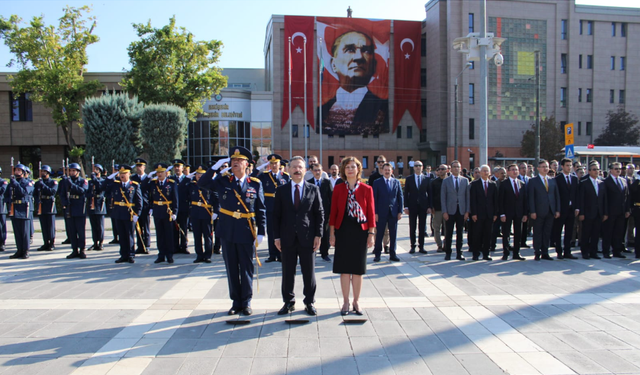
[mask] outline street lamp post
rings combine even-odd
[[[458,161],[458,104],[459,100],[458,89],[458,79],[463,72],[472,65],[470,62],[467,62],[465,66],[455,78],[455,86],[454,92],[455,96],[454,119],[454,159]]]
[[[540,50],[535,50],[535,93],[536,115],[535,142],[535,166],[537,167],[540,160],[540,96]]]

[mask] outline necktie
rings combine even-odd
[[[569,187],[571,186],[570,177],[568,176],[566,176],[567,182],[568,187]]]
[[[387,185],[388,191],[392,191],[391,190],[390,180],[388,179],[389,180],[385,180],[387,181]]]
[[[548,190],[548,185],[546,175],[544,178],[543,176],[544,182],[544,183],[547,193],[549,189]]]
[[[421,177],[419,174],[417,177],[417,185],[419,188],[421,181]]]
[[[616,178],[616,180],[618,183],[620,189],[622,192],[623,188],[622,183],[621,184],[620,178]]]
[[[592,184],[593,183],[596,194],[597,197],[598,195],[598,186],[596,181],[594,180],[592,180]]]
[[[487,195],[487,183],[488,182],[484,181],[484,191],[486,197]]]
[[[519,193],[516,181],[515,179],[513,182],[515,195],[517,199],[519,197]]]
[[[457,177],[454,177],[454,183],[456,192],[457,191],[459,191],[459,188],[458,181]]]
[[[300,194],[299,187],[296,183],[295,185],[294,198],[294,208],[297,210],[299,208],[300,202]]]
[[[318,180],[316,180],[316,184],[319,188],[320,186],[320,181]]]

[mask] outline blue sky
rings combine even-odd
[[[384,1],[380,0],[328,0],[320,1],[298,0],[243,0],[227,1],[211,0],[207,1],[117,0],[105,0],[94,2],[49,0],[45,1],[13,0],[0,0],[0,15],[6,18],[15,13],[26,21],[35,16],[44,15],[46,24],[58,25],[58,19],[62,14],[62,9],[67,5],[78,7],[89,3],[93,8],[91,14],[97,18],[96,34],[100,37],[100,41],[88,48],[89,58],[88,70],[92,72],[117,72],[129,68],[127,50],[128,44],[137,39],[131,23],[147,23],[150,19],[153,26],[162,28],[174,14],[179,26],[183,26],[195,35],[198,40],[219,39],[225,44],[219,66],[223,68],[264,68],[263,53],[265,29],[272,14],[331,16],[345,17],[347,5],[352,7],[354,17],[414,20],[423,20],[425,16],[424,6],[427,0]],[[634,6],[635,0],[577,0],[578,3],[598,5]],[[0,71],[15,71],[16,67],[6,68],[11,56],[8,48],[0,40]]]

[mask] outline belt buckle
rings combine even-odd
[[[241,213],[236,211],[236,212],[233,213],[233,217],[236,219],[240,219],[242,214]]]

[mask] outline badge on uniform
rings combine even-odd
[[[281,185],[287,184],[285,183],[287,182],[283,179],[281,179],[279,180]]]

